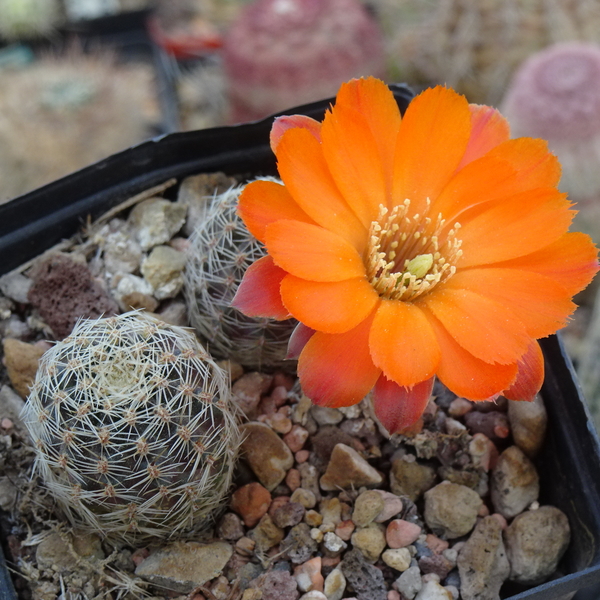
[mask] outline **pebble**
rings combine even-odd
[[[228,544],[220,541],[207,544],[202,544],[195,542],[177,542],[153,551],[136,569],[135,574],[156,586],[181,593],[189,593],[195,588],[219,576],[233,553],[233,548]]]
[[[336,557],[347,548],[347,544],[339,536],[332,532],[326,532],[323,538],[323,546],[325,550],[326,555],[330,557]]]
[[[324,532],[317,528],[312,528],[310,534],[311,534],[311,538],[318,543],[321,543],[324,539]]]
[[[299,503],[306,509],[312,509],[317,505],[317,500],[313,492],[300,487],[299,486],[292,494],[290,501]]]
[[[324,593],[319,591],[311,591],[302,595],[299,600],[328,600]]]
[[[435,470],[427,465],[424,465],[413,459],[409,459],[407,455],[403,457],[393,460],[390,475],[390,486],[393,493],[399,496],[406,496],[415,503],[421,496],[435,484],[436,478]]]
[[[4,340],[3,346],[4,352],[4,362],[8,376],[15,391],[25,400],[28,396],[30,387],[33,383],[37,371],[40,358],[44,354],[45,349],[36,345],[9,338]]]
[[[259,552],[265,552],[280,543],[284,537],[284,530],[276,525],[268,514],[264,514],[254,529],[248,533],[248,537],[256,542],[256,550]]]
[[[312,509],[309,510],[304,513],[304,520],[310,527],[314,527],[318,528],[322,524],[323,520],[322,515],[318,512]]]
[[[126,231],[120,229],[105,236],[101,245],[103,252],[104,264],[106,272],[113,275],[117,273],[134,273],[140,266],[143,254],[141,247],[137,240]]]
[[[408,548],[404,548],[386,549],[382,555],[382,560],[389,566],[398,571],[403,572],[409,568],[411,563],[412,557]]]
[[[267,512],[271,503],[271,493],[262,485],[256,482],[252,482],[237,489],[232,495],[230,503],[232,510],[239,514],[242,518],[246,527],[254,527]]]
[[[429,557],[423,557],[417,562],[422,572],[422,573],[429,574],[433,573],[441,580],[445,579],[449,572],[456,566],[441,554],[435,554]]]
[[[220,521],[216,531],[218,536],[228,541],[236,541],[244,536],[244,528],[241,520],[236,514],[229,512],[224,514]]]
[[[455,398],[450,404],[448,408],[448,413],[451,417],[456,418],[462,417],[473,409],[473,403],[463,398]]]
[[[252,587],[258,588],[262,596],[258,596],[258,600],[297,600],[300,595],[297,588],[297,583],[295,578],[291,574],[284,570],[270,570],[265,576],[261,578],[260,582],[252,582]]]
[[[310,413],[319,426],[331,425],[336,425],[344,419],[344,414],[336,408],[332,408],[321,406],[313,405],[310,410]]]
[[[382,481],[381,475],[364,459],[352,448],[344,444],[339,443],[334,448],[325,473],[320,480],[320,485],[323,490],[328,491],[336,491],[340,489],[344,489],[357,488],[363,486],[369,487],[379,485]]]
[[[382,490],[374,490],[381,495],[384,502],[384,507],[374,520],[379,523],[383,523],[402,512],[404,507],[402,500],[399,496],[390,492]]]
[[[128,221],[132,227],[133,234],[144,251],[159,245],[167,243],[183,226],[187,212],[187,206],[159,198],[150,198],[140,203],[132,209]]]
[[[452,594],[437,582],[435,581],[427,581],[423,586],[415,598],[415,600],[452,600]]]
[[[159,300],[175,297],[181,290],[184,284],[183,272],[186,262],[186,258],[185,254],[176,250],[169,246],[159,245],[152,249],[150,253],[142,262],[140,270],[146,281],[152,285],[154,297]]]
[[[140,303],[142,298],[151,298],[156,302],[152,296],[154,290],[151,284],[141,277],[130,273],[117,273],[113,278],[111,282],[113,289],[113,294],[119,305],[122,310],[131,310],[130,303],[132,300]],[[149,304],[147,308],[151,308]]]
[[[294,424],[289,431],[283,436],[283,440],[288,446],[292,452],[296,453],[302,449],[309,435],[308,431],[300,425]]]
[[[25,403],[23,398],[16,393],[9,385],[2,385],[0,388],[0,416],[8,418],[18,425],[22,423],[20,416]]]
[[[352,521],[359,527],[363,527],[374,521],[377,516],[383,511],[385,505],[383,495],[375,490],[368,490],[358,495],[356,499],[352,516]]]
[[[346,579],[341,569],[339,568],[334,568],[324,580],[324,586],[323,591],[327,599],[328,600],[340,600],[343,598],[346,587]]]
[[[297,466],[301,479],[301,487],[314,493],[317,500],[320,500],[321,496],[319,485],[319,473],[315,466],[308,463],[303,463]]]
[[[28,304],[28,293],[33,283],[31,279],[16,271],[14,271],[0,277],[0,292],[5,296],[21,304]]]
[[[342,504],[337,497],[321,500],[319,507],[319,511],[323,518],[323,529],[330,531],[334,531],[337,526],[342,520]]]
[[[507,553],[511,568],[510,579],[519,583],[528,584],[534,584],[541,583],[555,571],[558,563],[569,545],[570,539],[570,529],[568,519],[562,511],[552,506],[543,506],[537,509],[525,512],[517,516],[508,527],[504,533]]]
[[[57,533],[51,533],[42,540],[37,547],[36,552],[36,558],[39,568],[52,568],[58,572],[73,571],[77,568],[78,562],[77,556],[89,561],[99,561],[104,559],[105,555],[102,549],[101,541],[99,537],[95,535],[78,531],[73,535],[68,535],[76,556],[73,555],[66,541]]]
[[[476,468],[480,468],[487,472],[495,467],[499,454],[495,445],[484,433],[476,433],[470,442],[468,448],[473,464]]]
[[[434,533],[439,534],[448,539],[460,537],[468,533],[475,525],[478,512],[483,502],[477,492],[465,486],[452,483],[440,483],[425,493],[425,504],[424,517],[427,524]]]
[[[489,516],[480,520],[475,529],[460,551],[457,562],[461,583],[460,592],[463,600],[497,600],[501,586],[508,577],[510,572],[510,567],[502,537],[502,529],[497,520]]]
[[[402,596],[408,600],[413,600],[421,590],[423,586],[420,570],[418,566],[411,566],[400,575],[400,577],[396,580],[395,585]]]
[[[262,395],[267,393],[273,381],[273,376],[256,372],[251,372],[243,375],[236,380],[232,386],[232,395],[233,401],[242,411],[248,419],[253,419],[257,417],[258,413],[258,406],[261,400]]]
[[[530,458],[534,458],[538,453],[542,446],[545,436],[548,418],[542,397],[538,394],[532,402],[514,401],[509,401],[508,406],[508,416],[512,431],[514,443]]]
[[[282,434],[286,434],[291,431],[292,427],[292,423],[290,419],[282,413],[277,412],[266,417],[266,422],[272,429],[278,433]]]
[[[280,437],[267,425],[256,422],[245,423],[240,429],[243,440],[241,446],[242,454],[261,483],[267,490],[271,491],[279,485],[284,479],[288,470],[293,466],[294,461],[292,453]]]
[[[356,527],[353,521],[349,520],[344,520],[339,523],[336,527],[334,531],[336,535],[345,541],[349,541]]]
[[[301,483],[301,479],[299,471],[294,468],[288,469],[285,479],[285,483],[289,488],[293,492],[300,487]]]
[[[438,554],[442,554],[445,550],[449,548],[449,542],[438,537],[432,534],[427,534],[425,540],[426,545],[431,549],[433,553]]]
[[[382,571],[378,568],[367,562],[362,553],[359,549],[354,549],[346,553],[340,567],[347,582],[353,588],[356,595],[356,600],[387,600],[387,586]]]
[[[248,556],[252,555],[256,546],[256,542],[248,537],[244,536],[237,540],[235,546],[237,552],[243,556]]]
[[[403,548],[410,545],[418,539],[421,534],[421,527],[418,525],[402,519],[397,519],[391,521],[388,525],[386,531],[386,538],[387,544],[390,548],[395,549]]]
[[[301,464],[305,462],[309,459],[310,455],[310,451],[302,449],[304,450],[300,450],[294,454],[294,456],[296,463]]]
[[[305,562],[311,558],[313,554],[317,551],[318,545],[316,541],[311,538],[311,528],[305,523],[300,523],[290,529],[287,535],[280,544],[281,551],[285,553],[294,564],[300,564]]]
[[[368,561],[373,562],[378,560],[386,546],[386,542],[385,529],[381,524],[371,523],[363,528],[357,528],[351,537],[352,545],[361,552]]]
[[[485,412],[481,412],[478,410],[473,410],[464,416],[465,422],[472,433],[483,433],[494,442],[507,438],[510,434],[510,427],[507,415],[505,413],[497,411]]]
[[[279,527],[284,528],[293,526],[301,522],[306,512],[304,506],[297,502],[293,502],[289,501],[273,511],[272,517],[275,524]]]
[[[303,592],[314,590],[322,592],[324,588],[324,579],[321,573],[321,557],[315,557],[294,568],[294,579],[295,577],[299,589]]]
[[[537,500],[539,495],[539,478],[534,465],[517,446],[510,446],[499,456],[496,466],[492,471],[491,482],[491,500],[495,510],[509,520],[520,513],[533,502]]]

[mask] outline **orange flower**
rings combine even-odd
[[[465,98],[442,86],[427,90],[413,100],[402,119],[390,90],[380,81],[369,77],[342,85],[334,105],[321,123],[304,116],[280,117],[273,126],[271,140],[283,185],[273,181],[255,181],[246,187],[240,199],[239,212],[250,231],[265,245],[269,255],[250,266],[233,303],[249,316],[294,317],[301,323],[290,340],[291,355],[298,356],[298,372],[304,392],[317,404],[335,407],[357,404],[372,389],[375,413],[390,432],[406,429],[419,418],[429,398],[435,375],[455,394],[471,400],[486,400],[502,394],[513,400],[532,400],[543,382],[543,360],[537,340],[564,326],[575,307],[570,298],[589,283],[598,269],[597,252],[588,236],[567,231],[574,213],[565,195],[556,190],[561,168],[543,141],[529,138],[510,139],[507,121],[491,107],[469,105]]]

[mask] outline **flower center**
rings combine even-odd
[[[410,199],[406,199],[402,205],[397,205],[390,211],[380,204],[378,219],[372,222],[369,231],[369,241],[367,253],[367,276],[370,283],[380,296],[385,299],[411,301],[433,288],[440,282],[446,280],[456,272],[455,264],[462,254],[460,248],[462,241],[455,236],[461,225],[457,223],[448,231],[443,233],[446,222],[440,213],[434,221],[428,216],[417,214],[409,216]],[[425,215],[428,213],[430,202],[428,198]]]

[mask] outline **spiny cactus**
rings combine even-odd
[[[197,530],[207,523],[229,489],[239,438],[236,414],[230,402],[230,384],[228,374],[215,363],[191,332],[165,323],[143,313],[132,312],[109,318],[80,321],[69,336],[44,354],[22,415],[36,447],[35,468],[71,520],[103,535],[137,541],[154,537],[167,537]]]
[[[359,0],[255,0],[242,9],[224,38],[223,59],[231,105],[231,122],[237,122],[260,118],[277,111],[333,95],[342,82],[351,78],[366,75],[381,76],[385,73],[382,34],[377,24]]]
[[[247,317],[230,305],[246,270],[254,261],[266,255],[264,248],[248,231],[237,213],[237,201],[243,187],[235,187],[220,195],[214,197],[206,209],[206,214],[190,238],[184,288],[191,324],[206,341],[211,353],[215,356],[232,359],[250,368],[259,369],[285,366],[290,364],[282,362],[286,354],[289,337],[297,322],[293,319],[280,321]]]
[[[11,41],[23,38],[29,38],[43,36],[50,34],[61,20],[60,5],[57,0],[0,0],[0,38]]]

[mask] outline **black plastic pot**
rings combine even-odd
[[[124,151],[14,200],[0,207],[0,274],[10,271],[75,233],[88,216],[95,218],[127,198],[174,177],[179,179],[188,175],[219,170],[232,174],[275,174],[275,161],[269,146],[269,133],[272,117],[256,123],[191,132],[170,134]],[[554,336],[542,341],[547,371],[543,392],[549,415],[548,438],[537,464],[542,484],[540,503],[557,506],[568,515],[572,531],[572,540],[554,580],[526,590],[504,587],[502,596],[511,600],[552,600],[581,589],[600,583],[600,443],[589,415],[572,366],[558,338]],[[281,114],[302,113],[320,119],[331,101],[327,100],[292,109]],[[404,110],[412,97],[411,91],[403,85],[391,86],[400,107]],[[0,600],[9,600],[12,596],[0,593]],[[3,573],[0,568],[0,587]]]

